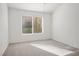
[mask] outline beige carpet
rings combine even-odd
[[[52,40],[42,40],[44,41],[40,40],[42,41],[36,41],[28,43],[24,43],[14,44],[9,45],[7,49],[3,55],[4,56],[62,56],[69,55],[73,56],[71,55],[76,56],[74,55],[78,56],[79,54],[78,52],[76,53],[73,51],[66,49],[65,48],[65,46],[61,44],[59,44],[56,42]],[[62,48],[63,46],[64,48]]]
[[[43,50],[35,47],[31,45],[28,43],[29,44],[25,43],[23,43],[21,44],[9,45],[9,46],[5,52],[3,56],[56,56],[56,55]]]

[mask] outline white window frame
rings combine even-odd
[[[23,35],[27,35],[38,34],[43,34],[44,30],[43,21],[43,16],[38,16],[36,17],[41,17],[42,18],[41,22],[42,21],[41,25],[42,27],[42,32],[40,33],[34,33],[34,27],[33,22],[34,24],[33,18],[37,16],[25,15],[24,16],[28,16],[32,17],[32,33],[23,33],[22,30],[22,18],[23,16],[21,16],[21,34]]]

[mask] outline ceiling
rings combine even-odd
[[[45,12],[50,13],[54,11],[57,7],[61,5],[60,3],[8,3],[8,7],[21,9],[33,11],[41,12]]]

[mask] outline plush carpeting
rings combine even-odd
[[[72,51],[72,49],[70,50],[71,49],[67,49],[66,50],[65,45],[59,44],[61,43],[57,44],[59,43],[52,40],[42,40],[44,41],[40,40],[42,41],[38,41],[26,43],[13,44],[9,45],[7,49],[3,55],[4,56],[63,56],[67,55],[76,56],[74,55],[78,56],[79,55],[78,51],[76,54],[75,51]],[[69,48],[70,48],[70,47],[69,46]]]

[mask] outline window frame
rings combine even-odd
[[[25,15],[21,16],[21,34],[23,35],[27,35],[38,34],[43,34],[44,30],[43,21],[43,16],[36,16],[28,15]],[[22,28],[22,21],[23,17],[22,19],[23,16],[28,16],[32,17],[32,29],[32,33],[23,33]],[[36,33],[34,33],[34,24],[33,23],[34,23],[33,19],[35,18],[33,17],[41,17],[42,24],[41,22],[42,30],[42,32]]]

